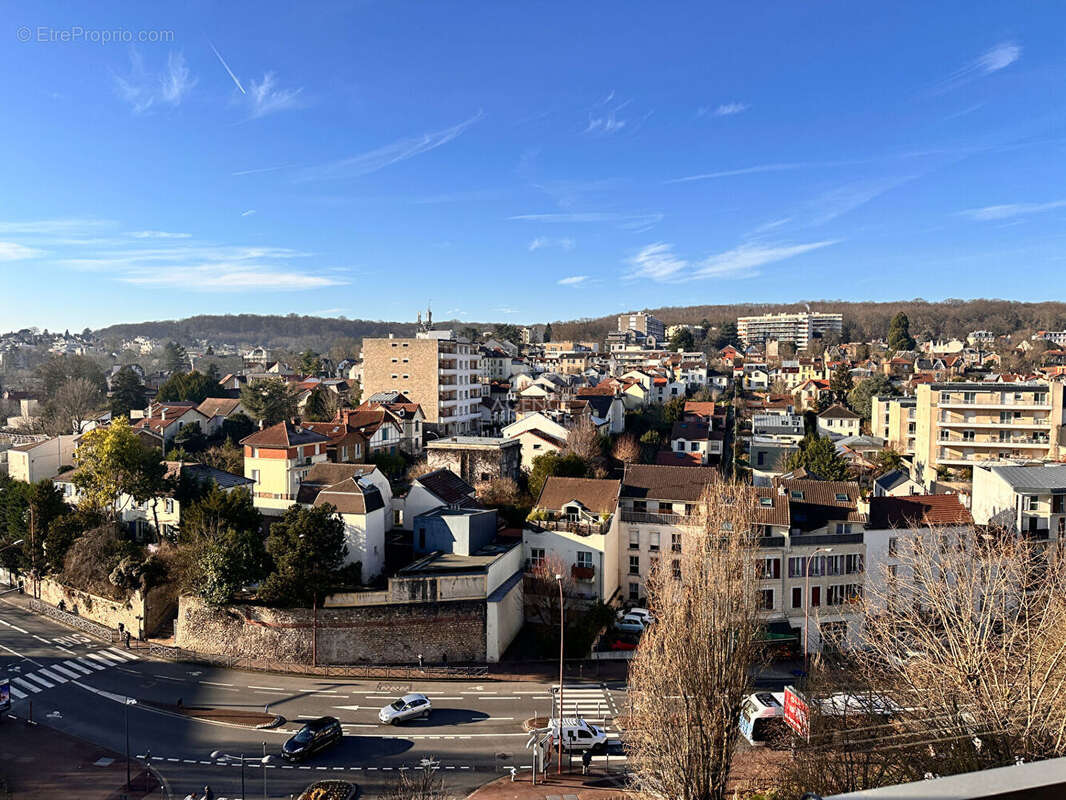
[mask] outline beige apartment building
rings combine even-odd
[[[1036,381],[1022,384],[974,383],[939,383],[918,385],[916,395],[916,423],[915,476],[928,485],[936,479],[937,467],[970,467],[987,462],[1044,459],[1059,459],[1063,451],[1064,385],[1059,382]]]
[[[915,449],[917,424],[916,420],[917,410],[917,401],[916,397],[888,396],[876,396],[871,399],[871,431],[873,435],[886,440],[886,445],[902,455],[914,455]]]
[[[448,333],[431,331],[412,338],[367,339],[363,341],[363,393],[368,396],[381,392],[400,392],[422,408],[427,426],[443,436],[474,433],[480,431],[481,395],[481,376],[480,354],[476,345],[446,337]]]

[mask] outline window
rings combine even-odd
[[[581,568],[586,568],[590,569],[593,568],[593,553],[590,551],[577,551],[577,566]]]
[[[640,584],[631,582],[629,585],[629,600],[634,602],[639,600],[640,590]]]
[[[765,454],[762,450],[757,453],[757,466],[764,466]],[[763,503],[767,505],[772,505],[772,502],[768,503]],[[763,500],[769,500],[769,498],[763,498]]]
[[[635,529],[629,531],[629,550],[639,550],[640,546],[640,537],[639,530]]]
[[[639,575],[640,571],[639,556],[630,556],[629,561],[629,575]]]
[[[258,484],[260,481],[260,470],[254,468],[251,472],[251,477],[255,484]]]
[[[683,452],[685,448],[685,445],[683,441],[679,440],[677,443],[677,447],[676,448],[678,452]]]
[[[682,576],[681,563],[679,559],[674,559],[672,562],[672,572],[674,578],[680,580]]]
[[[811,589],[811,594],[810,607],[819,607],[821,604],[821,587],[813,586]]]
[[[845,556],[845,570],[846,574],[854,574],[863,572],[863,559],[861,554],[852,554]]]
[[[545,550],[542,548],[531,548],[530,553],[530,565],[533,569],[541,566],[545,557]],[[420,531],[423,537],[423,547],[424,545],[424,531]]]
[[[773,579],[780,578],[780,559],[767,557],[756,560],[756,573],[757,577],[765,579]]]
[[[660,548],[660,533],[657,531],[650,532],[649,551],[654,552],[658,552]]]
[[[1059,538],[1066,537],[1066,517],[1060,517],[1057,522],[1057,534]]]
[[[888,556],[898,556],[898,537],[889,537]]]
[[[794,587],[792,590],[791,608],[796,609],[802,607],[802,587]]]
[[[790,557],[788,560],[788,577],[802,577],[804,573],[804,565],[805,559],[801,557]]]
[[[795,500],[804,500],[804,494],[802,490],[792,490],[790,493],[791,498]]]
[[[637,513],[647,513],[647,502],[643,500],[633,500],[633,511]]]
[[[681,534],[677,533],[673,533],[671,536],[671,547],[672,551],[678,553],[682,552],[681,539]]]
[[[836,502],[840,503],[844,503],[848,502],[848,495],[845,493],[836,493],[835,498]]]
[[[768,610],[773,610],[774,606],[774,589],[765,589],[760,591],[760,596],[759,605],[761,609]]]
[[[164,505],[165,507],[165,513],[170,514],[174,512],[174,500],[171,498],[167,498]]]

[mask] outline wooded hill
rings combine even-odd
[[[872,302],[850,302],[823,300],[785,304],[740,304],[653,308],[650,312],[667,325],[683,323],[695,324],[706,323],[716,327],[742,316],[772,313],[804,311],[808,305],[812,311],[843,313],[844,320],[843,341],[865,341],[887,337],[890,319],[901,310],[909,316],[911,334],[920,339],[962,338],[972,330],[988,330],[1002,336],[1022,331],[1066,329],[1066,302],[1029,303],[995,299],[951,300],[931,303],[919,298],[910,301]],[[552,322],[553,339],[558,340],[600,340],[617,327],[616,315],[600,318]]]

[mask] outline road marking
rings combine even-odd
[[[513,701],[520,699],[517,697],[495,696],[484,696],[477,699],[486,700],[500,700]]]
[[[67,666],[84,674],[91,674],[93,671],[73,660],[65,660],[64,662]]]
[[[85,657],[93,660],[89,663],[94,663],[98,665],[97,668],[100,669],[113,666],[112,662],[99,656],[97,653],[87,653]]]
[[[76,679],[80,677],[78,673],[57,664],[52,664],[51,669],[68,678]]]
[[[192,759],[182,759],[183,763],[193,764],[197,763],[196,760]]]
[[[44,678],[34,673],[25,675],[27,678],[32,680],[42,685],[46,688],[54,688],[54,684],[51,683]]]
[[[68,655],[75,655],[74,651],[68,649],[68,648],[58,645],[56,645],[56,649],[57,649]]]
[[[58,684],[66,683],[68,679],[62,675],[56,674],[42,667],[39,671],[40,674]]]
[[[38,635],[34,634],[33,637],[37,639],[47,645],[51,646],[52,642]]]
[[[287,694],[284,692],[280,692],[261,690],[257,690],[252,693],[258,694],[275,696],[278,694]]]
[[[365,723],[342,723],[342,727],[372,728],[380,727],[378,725]]]
[[[152,673],[151,676],[157,678],[176,682],[180,682],[185,683],[184,679],[174,677],[165,675]]]
[[[208,685],[226,687],[232,687],[234,684],[208,681],[200,681],[200,683]]]
[[[0,619],[0,624],[2,624],[12,628],[22,633],[26,634],[29,632],[5,620]]]
[[[130,653],[120,650],[116,648],[112,647],[113,648],[108,648],[108,652],[116,654],[127,661],[137,661],[140,659],[138,657]]]
[[[79,663],[89,667],[96,671],[104,669],[104,667],[94,661],[89,660],[83,657],[77,657],[75,660]]]
[[[123,664],[124,660],[119,658],[106,650],[100,650],[93,654],[89,654],[105,659],[109,667],[117,664]]]
[[[273,687],[263,686],[249,685],[248,688],[253,689],[275,691],[288,691],[280,687]]]
[[[14,686],[9,686],[10,692],[18,699],[25,699],[28,695],[20,690]]]
[[[11,678],[12,682],[17,684],[33,693],[37,693],[41,691],[40,687],[26,681],[21,678]]]

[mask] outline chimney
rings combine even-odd
[[[161,418],[163,422],[165,422],[167,418],[167,410],[165,406],[161,408]]]

